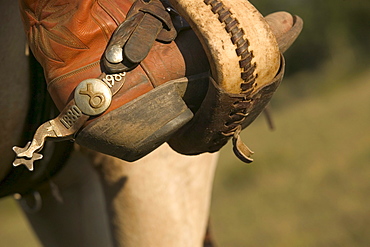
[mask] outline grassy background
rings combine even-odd
[[[222,150],[221,161],[216,174],[212,211],[212,221],[215,235],[220,246],[308,246],[312,247],[325,246],[370,246],[370,234],[368,228],[370,224],[370,165],[370,70],[334,90],[303,98],[273,112],[277,130],[268,132],[266,125],[261,117],[243,133],[243,138],[255,152],[255,162],[250,166],[241,164],[230,152],[230,145]],[[283,84],[277,97],[282,97],[285,86]]]
[[[19,208],[15,201],[10,197],[0,199],[0,247],[39,247],[41,246],[33,233],[32,229],[29,227],[28,223]]]

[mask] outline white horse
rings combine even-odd
[[[213,179],[218,157],[218,153],[186,156],[174,152],[166,143],[139,161],[130,163],[75,145],[71,155],[59,173],[43,182],[33,186],[32,190],[25,194],[17,194],[18,201],[42,244],[46,246],[121,246],[128,247],[149,246],[174,247],[203,246],[207,228]],[[11,147],[22,141],[22,132],[28,122],[27,113],[30,103],[32,89],[27,75],[30,71],[23,29],[18,13],[16,1],[2,1],[0,5],[4,12],[2,16],[0,56],[2,62],[0,75],[2,79],[0,85],[1,98],[0,103],[2,128],[0,132],[2,158],[0,173],[0,181],[6,180],[14,157]]]

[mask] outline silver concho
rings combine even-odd
[[[79,109],[85,114],[91,116],[99,115],[100,114],[107,110],[111,103],[112,97],[112,93],[109,87],[102,80],[96,79],[88,79],[83,81],[76,87],[74,95],[75,102]]]

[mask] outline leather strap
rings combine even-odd
[[[173,25],[170,14],[159,0],[137,0],[132,6],[125,21],[119,26],[113,34],[111,39],[107,46],[103,60],[106,70],[110,73],[114,73],[128,71],[137,66],[147,56],[155,41],[170,42],[176,38],[177,34],[176,30]]]

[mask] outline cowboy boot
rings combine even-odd
[[[169,136],[192,118],[193,114],[181,98],[189,81],[195,82],[206,91],[207,82],[202,74],[209,69],[208,61],[196,36],[170,6],[164,5],[158,0],[138,0],[133,5],[131,1],[105,0],[96,1],[90,0],[79,1],[57,0],[50,1],[40,0],[23,0],[21,4],[22,17],[31,50],[44,69],[48,91],[61,112],[57,118],[42,125],[36,133],[32,143],[23,148],[13,148],[18,155],[14,165],[24,164],[33,170],[33,161],[42,158],[37,152],[41,149],[46,138],[75,139],[80,144],[92,149],[130,161],[136,160],[153,150],[167,140]],[[117,61],[116,50],[121,52],[122,59]]]

